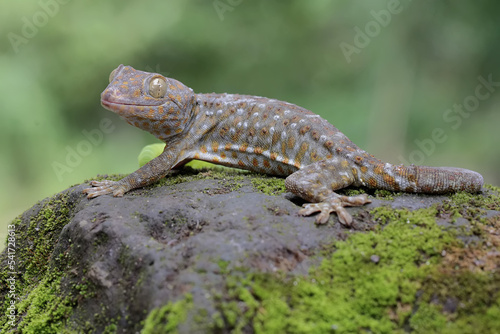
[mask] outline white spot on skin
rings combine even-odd
[[[287,136],[287,132],[286,131],[282,131],[281,135],[281,139],[284,140],[285,140]]]
[[[253,115],[253,117],[258,117],[259,113],[257,112],[256,111]]]
[[[275,132],[275,128],[274,127],[270,127],[269,131],[271,135]]]
[[[237,112],[238,115],[242,115],[244,111],[244,109],[240,108],[239,109],[238,107]]]
[[[280,119],[280,116],[278,115],[274,115],[273,119],[277,121],[278,120]]]
[[[292,123],[290,126],[290,128],[294,129],[297,125],[296,123]]]
[[[325,142],[327,139],[328,138],[324,135],[322,135],[321,134],[320,139],[321,142]]]
[[[289,111],[288,109],[284,111],[284,115],[288,115],[286,114],[290,113],[290,109]]]
[[[220,110],[217,110],[217,115],[221,115],[223,113],[222,109],[218,109]]]
[[[245,121],[243,124],[243,128],[246,129],[247,129],[248,125],[249,124]]]

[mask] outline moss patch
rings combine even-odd
[[[19,304],[18,311],[22,318],[18,326],[18,330],[23,333],[60,333],[65,324],[66,319],[71,315],[74,304],[70,298],[66,298],[60,297],[61,293],[60,286],[60,277],[52,281],[48,278],[44,278],[30,293],[27,298]]]
[[[16,325],[22,328],[22,333],[56,333],[62,328],[62,324],[69,315],[72,304],[70,300],[62,297],[60,289],[60,280],[64,271],[70,267],[66,253],[54,256],[54,248],[57,243],[62,229],[69,221],[69,214],[72,209],[68,193],[59,193],[50,199],[38,204],[38,212],[30,218],[29,223],[23,225],[21,217],[15,218],[10,225],[14,225],[15,235],[15,275],[16,312],[17,310]],[[4,330],[12,328],[6,316],[6,311],[11,299],[6,297],[9,292],[6,285],[0,285],[0,294],[3,298],[1,310],[0,325]],[[6,264],[8,257],[7,252],[2,252],[0,259],[3,268],[9,268]],[[0,273],[2,283],[13,274],[3,269]]]
[[[285,184],[283,178],[269,176],[265,176],[258,174],[253,173],[251,176],[251,181],[254,188],[267,195],[271,195],[276,196],[286,192]]]
[[[499,215],[487,220],[481,219],[479,207],[484,205],[494,209],[498,207],[497,194],[491,193],[484,197],[460,193],[452,195],[446,209],[434,207],[412,211],[380,207],[371,211],[372,218],[379,224],[373,232],[353,234],[345,241],[335,242],[320,266],[311,270],[308,276],[287,276],[283,274],[252,274],[242,278],[233,275],[227,278],[227,292],[217,301],[218,311],[214,319],[214,332],[227,330],[237,333],[246,332],[250,327],[257,333],[280,332],[307,333],[350,333],[355,332],[400,333],[411,331],[418,333],[445,333],[500,332],[500,275],[498,271],[500,239],[497,235],[500,228]],[[451,226],[443,227],[436,224],[436,217],[445,214],[450,215],[452,211],[479,226],[483,231],[481,243],[466,247],[456,238],[457,230]]]
[[[141,332],[143,334],[166,333],[178,333],[178,326],[186,321],[188,311],[193,307],[193,300],[191,294],[186,294],[184,298],[174,303],[170,303],[160,308],[153,309],[149,314],[144,322],[144,326]]]

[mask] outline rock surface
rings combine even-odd
[[[8,298],[13,289],[7,285],[0,290],[6,316],[12,299],[16,308],[15,317],[1,316],[0,323],[4,331],[87,332],[147,333],[178,332],[182,333],[211,332],[311,332],[361,330],[379,332],[428,330],[425,317],[441,320],[431,330],[459,323],[460,317],[476,312],[500,312],[500,230],[500,205],[497,190],[487,189],[480,195],[431,196],[375,192],[370,205],[347,209],[356,218],[351,228],[342,227],[333,214],[327,225],[315,226],[314,217],[301,217],[296,214],[303,201],[284,192],[282,179],[229,172],[185,172],[168,177],[158,185],[132,191],[120,199],[106,195],[88,201],[81,192],[88,184],[78,185],[39,203],[12,222],[15,232],[15,270],[8,270],[9,252],[7,248],[1,255],[3,282],[14,276],[14,297]],[[369,303],[359,311],[365,321],[356,320],[356,314],[351,314],[346,321],[333,319],[306,320],[292,314],[306,303],[323,303],[320,308],[333,308],[341,289],[348,289],[354,298],[360,294],[370,303],[380,304],[381,312],[371,314]],[[489,276],[478,289],[488,288],[488,298],[479,305],[463,305],[470,296],[453,293],[440,295],[435,287],[457,275]],[[370,295],[371,288],[362,279],[379,270],[385,279],[373,281],[373,289],[391,290],[383,284],[391,281],[391,271],[416,271],[412,277],[401,277],[393,296],[386,302]],[[414,244],[419,246],[401,264],[380,244],[395,242],[393,252],[404,252],[412,247],[400,244],[397,237],[376,238],[394,227],[396,236],[417,231]],[[352,268],[356,276],[333,292],[333,281]],[[347,266],[343,273],[335,273],[344,245],[354,246],[342,260]],[[500,328],[500,322],[490,318],[487,329]],[[370,239],[369,254],[361,246]],[[416,289],[404,290],[405,283]],[[301,290],[313,289],[305,296]],[[406,270],[406,262],[413,266]],[[413,212],[422,212],[421,218]],[[332,268],[334,274],[325,274]]]

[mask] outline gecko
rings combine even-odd
[[[327,224],[331,213],[336,213],[341,224],[348,226],[352,224],[353,218],[344,207],[359,206],[372,202],[367,194],[347,196],[335,192],[349,186],[415,193],[439,194],[462,191],[473,193],[480,191],[483,185],[483,178],[479,173],[462,168],[395,165],[383,162],[358,147],[334,126],[318,115],[304,108],[287,102],[256,96],[222,93],[198,94],[179,81],[158,74],[136,70],[129,66],[121,65],[111,72],[108,85],[101,95],[102,106],[117,114],[129,124],[151,133],[166,144],[163,152],[141,168],[118,181],[91,181],[91,187],[83,190],[89,199],[106,194],[121,196],[131,190],[149,185],[164,177],[173,169],[177,169],[194,159],[271,175],[286,177],[285,186],[287,190],[307,201],[297,213],[303,216],[319,213],[316,217],[316,224]]]

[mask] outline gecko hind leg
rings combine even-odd
[[[350,226],[352,222],[352,217],[344,207],[349,206],[360,206],[372,202],[366,194],[355,196],[342,196],[333,191],[347,187],[355,182],[355,177],[346,161],[335,158],[322,160],[311,164],[286,177],[285,184],[287,190],[312,203],[304,204],[302,209],[297,212],[301,215],[309,215],[318,212],[320,213],[316,218],[316,224],[324,224],[328,222],[330,213],[335,212],[343,225]]]

